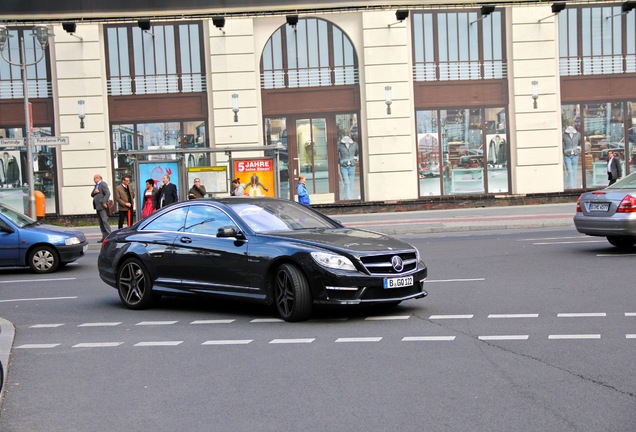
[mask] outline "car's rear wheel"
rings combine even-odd
[[[608,236],[607,239],[609,243],[618,248],[623,249],[628,249],[633,247],[636,242],[636,238],[632,237],[624,237]]]
[[[56,271],[60,264],[60,260],[56,251],[51,246],[37,246],[29,253],[28,260],[28,264],[32,271],[36,273],[50,273]]]
[[[152,292],[152,282],[148,273],[141,262],[133,257],[123,262],[118,271],[117,276],[117,287],[121,301],[129,308],[137,310],[147,308],[151,306],[155,298]]]
[[[273,290],[274,299],[278,314],[283,320],[292,322],[306,320],[311,316],[312,300],[308,283],[304,275],[296,266],[289,264],[283,264],[277,270],[275,276]]]

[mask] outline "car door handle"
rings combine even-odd
[[[188,237],[181,237],[180,240],[182,243],[186,243],[187,244],[192,243],[192,239]]]

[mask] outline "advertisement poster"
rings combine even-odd
[[[137,197],[144,197],[145,185],[146,180],[150,179],[154,180],[155,186],[157,189],[161,186],[164,175],[170,175],[170,182],[176,185],[180,201],[182,199],[181,194],[181,190],[179,182],[179,170],[177,161],[153,161],[151,162],[142,162],[138,163],[139,176],[137,183]]]
[[[273,158],[259,158],[257,159],[235,159],[233,167],[234,175],[234,179],[238,178],[240,182],[245,188],[245,194],[249,196],[257,196],[276,197],[275,190],[274,163]]]
[[[189,187],[193,185],[195,177],[201,179],[201,185],[205,187],[208,194],[215,193],[228,193],[228,181],[227,166],[215,166],[213,167],[195,167],[187,169],[188,181]]]

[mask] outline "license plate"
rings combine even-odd
[[[398,288],[405,287],[413,285],[413,276],[406,276],[408,277],[392,278],[384,278],[384,288],[387,289]]]
[[[609,209],[609,203],[588,203],[588,211],[591,212],[607,212]]]

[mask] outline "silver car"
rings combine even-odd
[[[636,171],[604,189],[583,193],[578,200],[574,221],[577,231],[586,235],[606,237],[611,244],[622,249],[632,248],[636,242]]]

